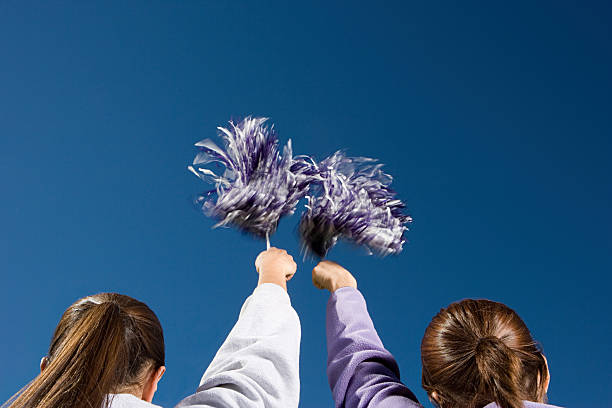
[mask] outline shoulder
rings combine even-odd
[[[158,406],[140,399],[135,396],[131,394],[109,394],[108,396],[110,400],[110,408],[162,408]]]

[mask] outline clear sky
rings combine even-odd
[[[0,2],[0,265],[2,276],[0,303],[0,399],[4,401],[34,376],[62,311],[77,298],[101,291],[118,291],[147,302],[158,315],[165,329],[168,369],[154,401],[169,408],[197,387],[198,380],[236,319],[242,303],[257,282],[253,260],[264,244],[231,229],[211,230],[213,222],[193,210],[190,198],[209,187],[185,170],[195,153],[193,142],[215,135],[215,128],[231,118],[251,114],[271,117],[283,142],[292,138],[295,152],[323,157],[342,147],[352,154],[379,158],[395,178],[394,185],[415,219],[402,255],[381,259],[344,244],[333,249],[329,256],[355,273],[381,337],[400,364],[403,380],[426,406],[430,405],[420,385],[420,339],[431,317],[450,302],[468,297],[484,297],[503,302],[516,309],[544,347],[551,369],[550,402],[570,407],[612,406],[610,365],[612,240],[612,119],[611,5],[599,1],[427,2],[123,2],[46,2],[5,0]],[[302,322],[301,374],[303,407],[332,407],[325,371],[324,313],[327,295],[311,286],[312,261],[300,262],[289,290]],[[296,216],[283,220],[272,242],[300,258]]]

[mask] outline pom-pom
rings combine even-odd
[[[393,178],[381,170],[382,165],[374,159],[346,157],[342,152],[337,152],[319,163],[320,180],[315,183],[319,194],[308,196],[307,210],[302,216],[299,228],[304,248],[323,258],[339,238],[345,238],[366,247],[371,251],[381,255],[396,254],[403,250],[405,225],[413,220],[402,212],[406,206],[396,197],[396,193],[389,188]]]
[[[189,169],[198,177],[215,185],[215,189],[204,193],[196,198],[195,203],[205,214],[220,220],[214,227],[232,224],[245,231],[260,237],[267,237],[275,232],[280,218],[294,212],[298,201],[306,195],[311,181],[318,176],[316,165],[308,156],[293,157],[290,139],[280,153],[279,142],[273,126],[265,127],[266,118],[249,117],[237,123],[230,121],[228,128],[218,127],[219,135],[224,141],[224,150],[208,138],[195,144],[200,150]],[[225,169],[221,175],[208,168],[200,167],[212,163],[220,163]]]

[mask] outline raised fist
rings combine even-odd
[[[320,289],[326,289],[333,292],[342,287],[350,287],[357,288],[357,282],[350,272],[335,262],[324,260],[319,263],[312,271],[312,278],[314,286]]]
[[[275,283],[285,288],[286,288],[286,281],[290,280],[297,270],[297,266],[293,259],[293,257],[284,250],[273,247],[259,254],[255,261],[255,265],[256,269],[259,274],[259,284],[264,283]]]

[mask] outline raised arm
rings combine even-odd
[[[251,296],[247,298],[241,310],[238,320],[201,379],[197,392],[181,401],[177,407],[189,407],[200,408],[207,407],[242,408],[247,407],[260,408],[290,408],[299,406],[299,361],[300,327],[298,315],[292,307],[286,289],[286,283],[296,271],[296,266],[292,258],[284,251],[274,248],[260,254],[256,261],[256,268],[259,273],[259,284]]]
[[[331,294],[327,307],[327,320],[326,325],[328,356],[328,364],[327,373],[336,407],[379,408],[419,407],[416,397],[400,380],[399,368],[391,353],[385,349],[375,329],[367,310],[365,300],[358,290],[356,281],[350,273],[339,265],[329,261],[323,261],[317,265],[313,271],[313,282],[318,288],[330,290]]]

